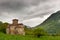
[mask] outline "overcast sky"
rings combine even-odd
[[[33,27],[36,26],[40,24],[45,20],[53,13],[59,10],[60,10],[60,0],[0,0],[0,21],[12,23],[12,21],[10,20],[17,18],[15,19],[19,19],[19,22],[21,22],[26,25],[29,26]]]

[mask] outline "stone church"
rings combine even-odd
[[[8,34],[12,34],[12,35],[16,34],[25,35],[24,26],[22,23],[18,23],[18,19],[13,19],[13,23],[8,25],[6,29],[6,33]]]

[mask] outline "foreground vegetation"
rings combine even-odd
[[[30,35],[20,36],[22,35],[9,35],[1,33],[0,34],[0,40],[60,40],[60,36],[42,36],[38,38],[39,37],[35,37]]]

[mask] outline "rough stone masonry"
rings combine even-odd
[[[24,26],[22,23],[18,23],[18,19],[13,19],[13,23],[8,25],[6,29],[6,33],[9,34],[15,35],[16,34],[25,35]]]

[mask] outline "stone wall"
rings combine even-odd
[[[17,19],[13,19],[13,23],[8,25],[6,29],[6,33],[9,34],[15,35],[16,34],[25,35],[24,26],[22,23],[18,24],[18,20]]]

